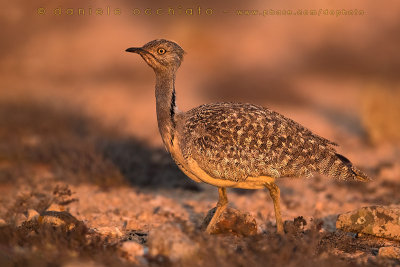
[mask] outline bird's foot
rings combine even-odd
[[[284,235],[285,234],[284,230],[283,223],[281,224],[277,224],[277,234]]]
[[[222,214],[225,210],[226,209],[226,205],[221,207],[218,206],[210,210],[207,215],[203,222],[203,229],[205,226],[205,231],[209,234],[213,234],[215,231],[216,225],[218,222]]]

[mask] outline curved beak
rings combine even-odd
[[[127,52],[137,53],[139,54],[143,52],[144,51],[143,49],[139,47],[140,48],[134,47],[132,47],[125,50]]]

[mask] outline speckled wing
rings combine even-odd
[[[186,113],[182,131],[183,153],[184,158],[192,158],[206,173],[215,178],[236,181],[243,181],[248,177],[267,176],[277,178],[281,177],[300,176],[310,177],[315,171],[344,180],[353,179],[358,175],[353,170],[351,163],[344,157],[336,153],[334,147],[335,143],[314,134],[310,131],[292,120],[266,108],[250,104],[228,103],[216,103],[203,105],[191,110]]]

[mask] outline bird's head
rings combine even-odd
[[[179,45],[174,42],[163,39],[158,39],[149,42],[141,47],[132,47],[125,50],[126,52],[130,52],[139,54],[146,62],[149,66],[153,68],[155,72],[160,72],[171,71],[175,72],[179,67],[183,59],[184,51]]]

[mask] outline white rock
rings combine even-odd
[[[40,215],[37,211],[33,209],[29,209],[27,213],[27,221],[37,220]]]

